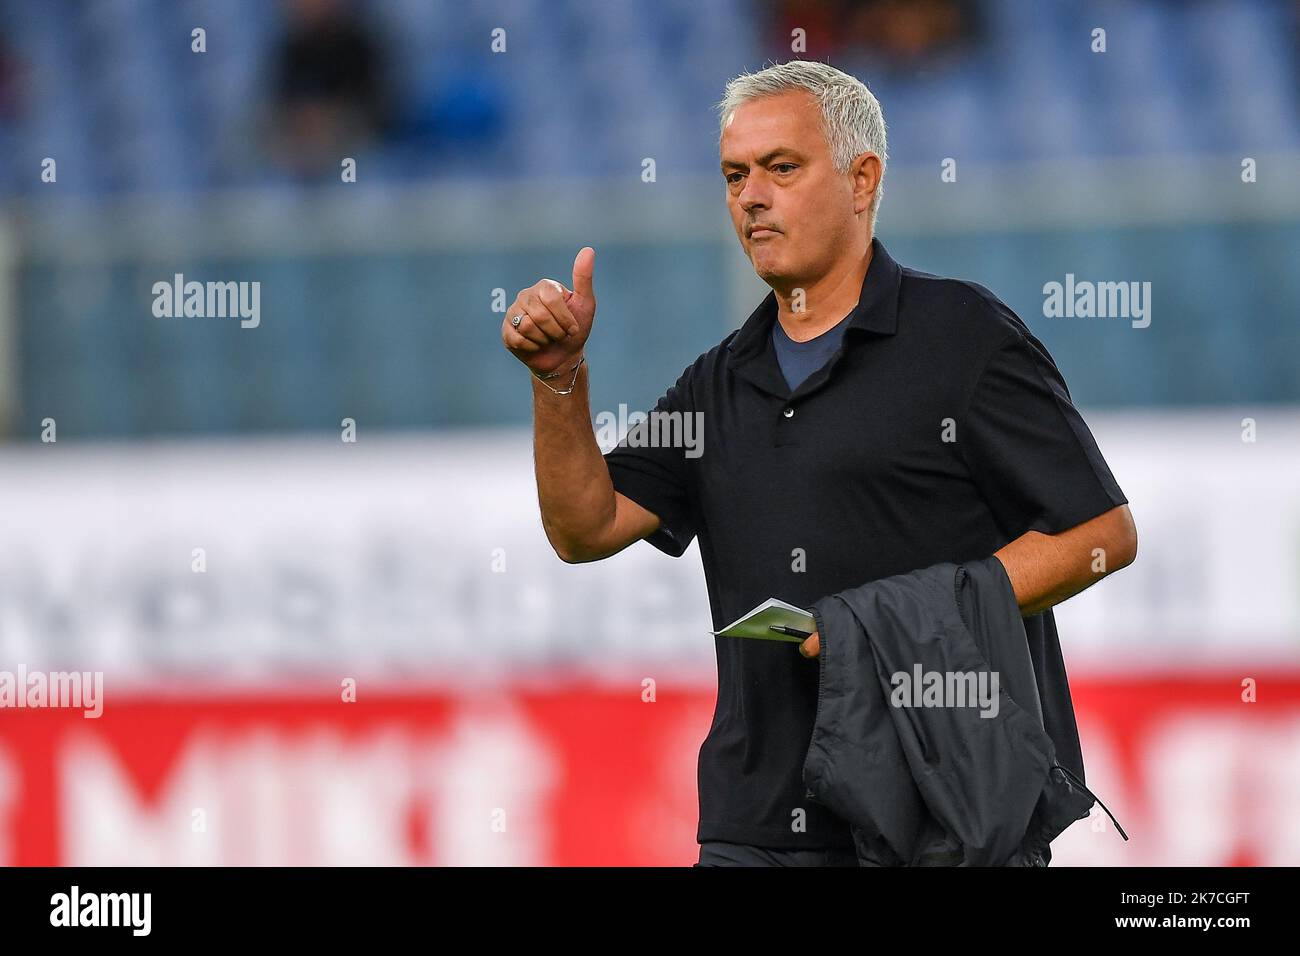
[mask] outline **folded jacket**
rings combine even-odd
[[[1044,729],[1041,700],[1014,591],[1000,560],[993,556],[964,564],[946,563],[875,581],[822,598],[810,608],[820,634],[818,707],[803,771],[807,795],[850,823],[860,865],[1047,865],[1049,843],[1073,822],[1087,815],[1096,798],[1078,777],[1057,761],[1055,745]]]

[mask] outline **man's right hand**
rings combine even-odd
[[[573,267],[572,291],[554,279],[544,279],[520,292],[507,311],[502,327],[502,340],[507,349],[534,373],[542,374],[574,368],[592,328],[596,304],[593,287],[594,249],[585,246],[576,256]],[[514,316],[524,316],[516,329],[512,322]]]

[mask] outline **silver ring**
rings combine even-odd
[[[511,319],[511,323],[513,328],[517,329],[521,323],[523,319],[523,314],[517,314]]]

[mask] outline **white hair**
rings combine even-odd
[[[880,158],[882,180],[887,156],[886,127],[879,102],[866,85],[854,77],[824,63],[802,60],[795,60],[768,67],[758,72],[741,74],[726,84],[723,98],[717,105],[720,115],[720,137],[731,121],[737,108],[746,102],[795,90],[805,90],[813,94],[819,104],[822,124],[836,172],[847,173],[853,160],[863,152],[872,152]],[[883,188],[878,182],[869,211],[873,231]]]

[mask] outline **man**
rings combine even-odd
[[[1136,533],[1126,502],[1047,352],[1015,315],[984,287],[901,268],[873,235],[886,157],[885,127],[878,102],[861,82],[824,64],[793,60],[731,81],[721,104],[720,154],[728,210],[745,253],[772,291],[741,328],[691,363],[653,412],[703,416],[703,454],[629,438],[603,458],[593,434],[583,350],[594,318],[593,249],[580,250],[573,266],[573,290],[547,279],[519,293],[502,326],[503,344],[534,373],[535,463],[543,528],[559,557],[570,563],[600,560],[643,538],[675,557],[698,535],[715,630],[772,596],[805,608],[827,594],[940,562],[999,557],[1021,609],[1037,676],[1064,691],[1043,717],[1062,763],[1082,777],[1083,765],[1051,608],[1136,557]],[[719,684],[716,712],[699,758],[699,864],[854,864],[848,824],[808,799],[800,776],[817,707],[819,634],[800,644],[716,638]]]

